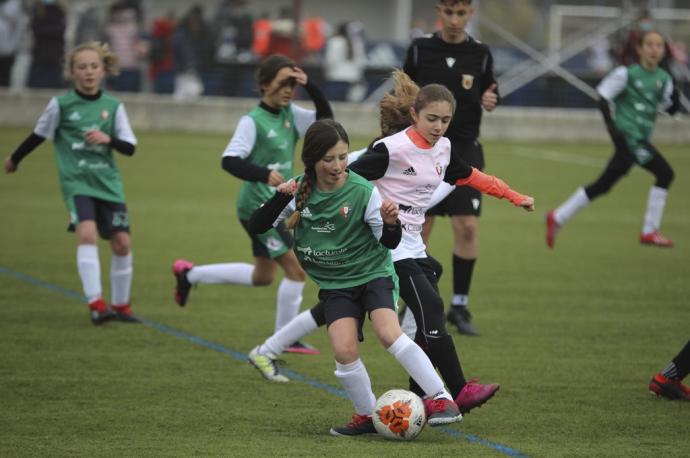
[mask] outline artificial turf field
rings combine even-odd
[[[544,246],[544,212],[570,195],[577,186],[595,179],[609,155],[610,145],[520,144],[484,143],[489,172],[506,179],[516,189],[536,197],[537,212],[530,214],[487,196],[481,223],[481,252],[472,286],[471,306],[481,337],[454,336],[467,376],[503,384],[495,398],[457,424],[441,429],[426,428],[413,443],[393,443],[379,437],[335,438],[328,435],[329,426],[346,422],[352,411],[333,374],[334,364],[323,328],[305,340],[323,350],[320,356],[284,355],[291,384],[267,383],[242,357],[273,330],[276,285],[260,288],[204,284],[194,289],[184,310],[173,303],[171,261],[182,256],[198,263],[252,261],[248,239],[236,219],[233,200],[241,183],[220,169],[220,156],[229,136],[138,132],[140,144],[134,158],[117,158],[123,174],[132,228],[134,260],[133,308],[145,321],[141,326],[111,322],[99,327],[91,326],[76,272],[75,236],[66,232],[67,218],[58,189],[52,146],[47,142],[23,162],[17,174],[0,176],[0,437],[0,456],[621,456],[690,457],[690,403],[671,402],[650,396],[646,387],[652,375],[666,365],[690,337],[690,146],[659,146],[676,171],[663,223],[663,231],[677,243],[673,250],[640,246],[637,240],[652,176],[637,168],[610,193],[577,216],[560,234],[553,252]],[[391,388],[406,387],[407,376],[366,327],[361,351],[377,395]],[[447,268],[440,284],[445,301],[450,298],[452,239],[448,222],[438,218],[429,249]],[[1,128],[3,159],[31,130]],[[109,246],[100,244],[103,284],[108,299]],[[316,289],[308,281],[303,308],[313,305]],[[368,139],[356,139],[352,147],[362,147]]]

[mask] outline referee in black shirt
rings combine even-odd
[[[407,51],[403,70],[420,86],[432,83],[440,83],[449,88],[457,100],[457,108],[445,136],[451,140],[454,154],[458,154],[469,164],[480,169],[484,169],[484,157],[482,147],[478,140],[482,114],[482,110],[492,111],[498,103],[497,86],[493,71],[493,58],[488,46],[474,39],[464,31],[474,11],[471,0],[439,0],[435,8],[441,25],[440,31],[414,40]],[[453,265],[453,296],[447,318],[463,334],[476,336],[477,330],[471,322],[471,317],[468,307],[468,297],[474,265],[478,254],[478,218],[481,212],[481,193],[467,186],[457,188],[442,202],[428,211],[422,235],[426,245],[434,223],[435,215],[449,215],[451,219],[454,236]]]

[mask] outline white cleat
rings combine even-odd
[[[262,354],[258,353],[259,347],[257,346],[252,349],[248,356],[249,362],[261,373],[263,377],[270,381],[282,383],[289,382],[289,378],[282,374],[281,374],[276,362],[275,356],[270,354]]]

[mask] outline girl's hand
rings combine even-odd
[[[496,107],[498,102],[498,97],[495,91],[497,87],[496,83],[494,83],[482,94],[481,104],[484,109],[489,112],[493,111]]]
[[[301,68],[297,67],[293,67],[292,70],[293,70],[290,76],[294,78],[295,78],[296,82],[301,85],[303,86],[307,84],[308,80],[308,76],[307,75]]]
[[[299,184],[294,180],[292,179],[287,182],[281,184],[277,186],[277,191],[283,194],[290,195],[294,196],[299,188]]]
[[[527,197],[520,203],[520,207],[524,208],[525,210],[530,212],[534,211],[535,207],[534,206],[534,198],[529,196],[525,196]]]
[[[101,144],[109,144],[111,141],[111,137],[105,133],[98,130],[93,129],[85,132],[84,137],[87,143],[92,145]]]
[[[278,172],[274,170],[271,170],[268,177],[267,184],[271,186],[275,187],[285,182],[285,180],[283,176]]]
[[[398,206],[390,200],[386,199],[382,203],[380,210],[381,216],[385,224],[391,225],[395,224],[398,218],[399,212]]]
[[[10,156],[9,156],[5,158],[4,163],[4,169],[6,173],[12,173],[16,171],[17,170],[17,166],[12,160]]]

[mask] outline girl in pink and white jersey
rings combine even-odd
[[[433,84],[420,89],[403,73],[395,72],[396,88],[394,94],[387,94],[381,102],[382,130],[387,132],[399,130],[402,120],[412,119],[412,125],[373,143],[349,168],[358,174],[374,182],[382,196],[398,204],[403,231],[402,240],[392,254],[396,272],[400,279],[400,296],[412,311],[417,324],[415,340],[428,354],[463,413],[481,405],[493,396],[499,388],[498,384],[483,385],[465,378],[451,337],[446,331],[442,300],[438,291],[437,269],[434,262],[427,256],[421,234],[425,210],[430,206],[433,192],[444,182],[454,185],[467,185],[493,196],[510,200],[514,205],[533,211],[534,199],[516,192],[499,178],[485,174],[461,160],[456,154],[451,154],[451,142],[443,136],[453,115],[455,104],[453,96],[444,86]],[[303,336],[325,323],[321,304],[317,304],[314,308],[297,316],[291,323],[251,352],[250,361],[271,381],[288,381],[279,371],[272,360],[282,349],[282,342]],[[422,396],[423,391],[411,380],[411,389]]]

